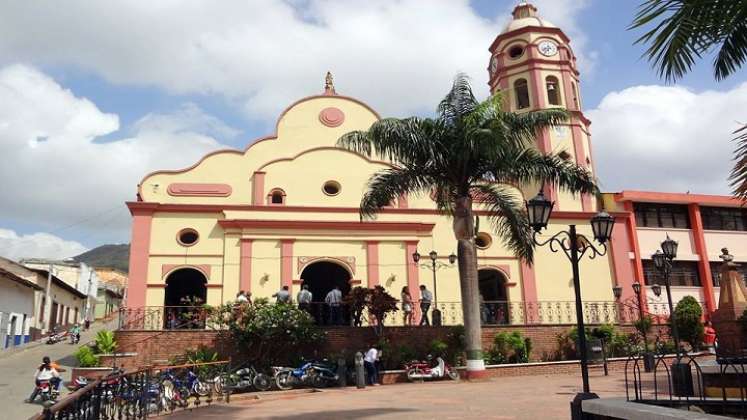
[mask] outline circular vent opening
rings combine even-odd
[[[489,247],[492,243],[492,237],[488,234],[484,232],[479,232],[475,238],[475,245],[480,249],[485,249]]]
[[[340,183],[336,181],[327,181],[323,186],[323,191],[326,195],[333,196],[337,195],[340,193],[341,187]]]
[[[180,244],[184,246],[191,246],[197,243],[199,236],[196,230],[192,229],[183,229],[178,233],[177,239]]]
[[[514,46],[509,49],[508,54],[510,58],[514,59],[518,58],[523,55],[525,49],[521,46]]]

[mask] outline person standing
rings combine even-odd
[[[286,285],[281,288],[281,290],[271,296],[276,298],[276,303],[279,304],[283,303],[284,304],[289,304],[291,301],[291,296],[289,291],[289,287]]]
[[[380,357],[379,352],[375,344],[370,346],[366,353],[364,357],[364,367],[366,371],[367,381],[368,385],[375,386],[379,386],[377,363]]]
[[[311,307],[313,298],[313,294],[307,289],[309,289],[307,284],[304,284],[301,289],[297,295],[297,300],[299,308],[311,314]]]
[[[427,289],[425,285],[420,285],[420,293],[421,297],[420,302],[421,316],[420,325],[426,325],[430,326],[430,322],[428,316],[428,312],[430,308],[433,298],[432,293]]]
[[[405,326],[412,326],[413,309],[413,305],[412,298],[410,294],[408,286],[403,286],[401,294],[401,301],[403,313],[403,322]]]
[[[239,305],[240,304],[248,303],[249,301],[248,297],[246,295],[245,291],[242,290],[237,294],[236,301]]]
[[[325,302],[328,306],[329,310],[329,323],[332,325],[338,325],[342,324],[341,308],[342,296],[339,286],[335,286],[325,297]]]

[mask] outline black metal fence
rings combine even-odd
[[[628,401],[728,416],[738,418],[747,418],[747,378],[745,358],[722,358],[698,361],[694,356],[688,355],[672,358],[656,354],[653,369],[649,372],[645,372],[643,356],[631,356],[626,363],[625,372],[626,396]]]
[[[28,420],[104,420],[125,419],[140,420],[181,409],[198,407],[204,404],[210,405],[217,400],[229,401],[227,391],[220,386],[219,378],[227,372],[229,361],[202,363],[155,367],[128,373],[117,371],[66,396]]]

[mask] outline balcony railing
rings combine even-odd
[[[480,317],[483,325],[533,325],[538,324],[551,325],[556,324],[567,325],[576,324],[575,302],[571,301],[545,301],[533,302],[511,301],[487,301],[480,304]],[[210,309],[206,307],[184,306],[150,306],[134,308],[125,307],[119,309],[119,330],[222,329],[226,326],[220,321],[210,315]],[[588,301],[583,303],[584,321],[588,324],[631,324],[639,318],[638,307],[612,301]],[[372,326],[379,323],[375,317],[363,311],[358,324],[348,306],[340,305],[339,309],[334,309],[325,303],[315,302],[301,307],[309,312],[318,325]],[[452,326],[463,324],[462,304],[458,302],[440,302],[430,305],[425,315],[429,323],[433,323],[433,310],[437,307],[441,314],[442,325]],[[390,326],[417,325],[425,323],[424,314],[420,304],[414,303],[409,317],[400,304],[395,312],[387,314],[383,325]],[[648,302],[647,313],[663,323],[669,316],[668,306],[664,303]]]

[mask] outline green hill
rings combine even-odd
[[[124,272],[128,272],[129,254],[129,244],[109,244],[100,246],[72,258],[79,262],[83,262],[94,267],[112,267]]]

